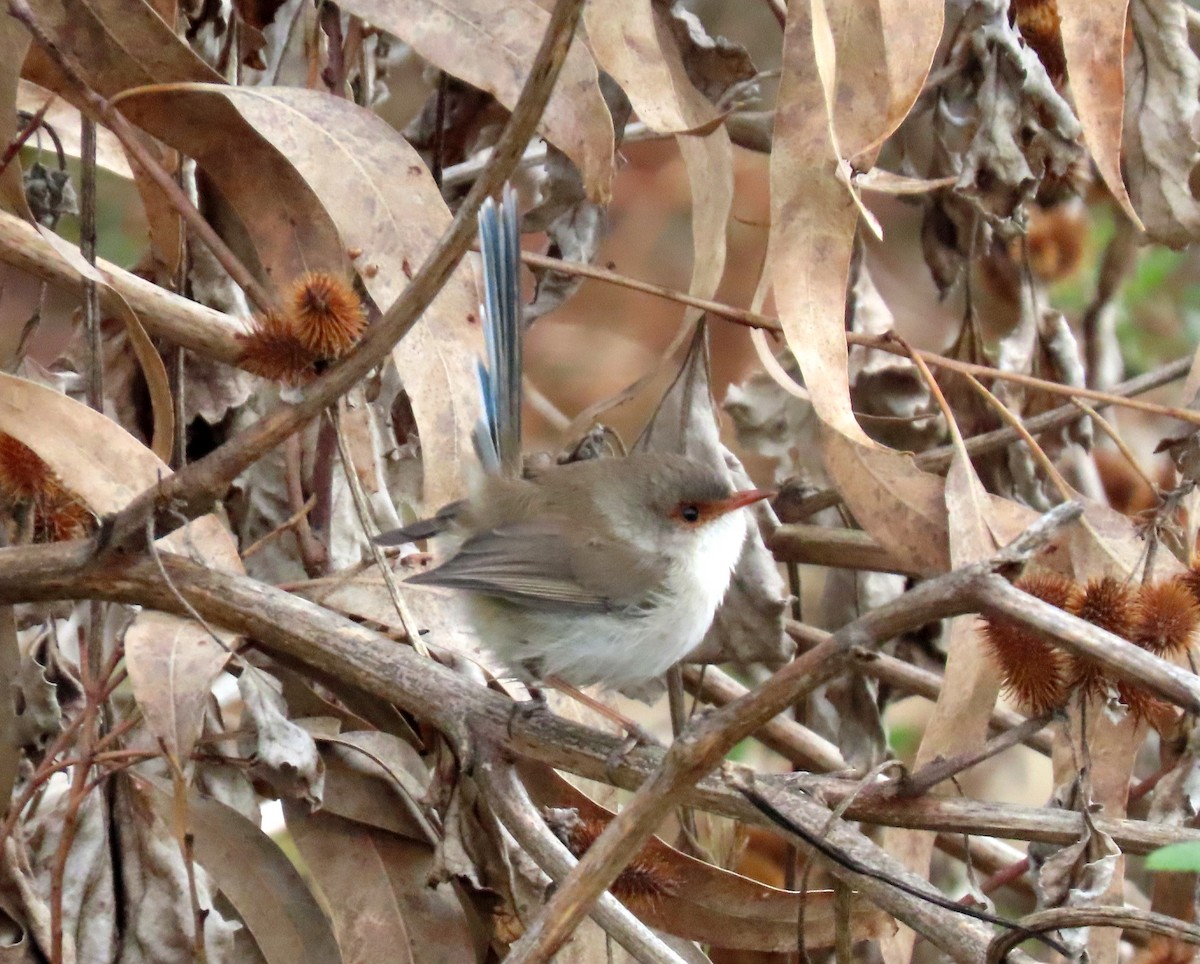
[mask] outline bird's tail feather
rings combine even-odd
[[[484,203],[479,214],[479,240],[482,255],[485,299],[482,309],[486,362],[479,365],[478,376],[483,399],[483,417],[474,429],[474,441],[478,456],[486,471],[517,475],[521,472],[521,400],[522,344],[519,268],[520,258],[519,218],[515,191],[510,185],[505,187],[500,205],[489,198]]]

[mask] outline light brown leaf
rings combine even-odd
[[[108,98],[125,89],[149,84],[182,81],[220,83],[223,79],[191,50],[181,37],[142,0],[33,0],[31,6],[38,24],[98,93]],[[74,85],[68,82],[38,45],[34,45],[22,68],[22,77],[56,92],[79,107],[79,95]]]
[[[848,158],[871,150],[899,126],[920,93],[942,35],[944,3],[931,0],[825,0],[836,50],[838,84],[833,124]],[[842,78],[853,78],[853,83],[841,83]]]
[[[397,836],[324,812],[309,814],[300,806],[289,802],[284,805],[288,828],[310,872],[326,897],[345,963],[388,961],[422,964],[428,961],[467,962],[480,959],[481,948],[473,943],[471,925],[452,884],[428,885],[428,878],[433,866],[433,849],[427,844]]]
[[[550,18],[548,13],[530,0],[506,0],[501,5],[490,0],[347,0],[341,8],[390,32],[411,45],[419,55],[449,73],[489,93],[511,111],[517,101]],[[572,159],[581,171],[590,201],[608,203],[614,171],[614,137],[612,121],[600,90],[597,67],[580,36],[575,37],[538,130]]]
[[[201,732],[211,687],[231,654],[211,637],[208,630],[195,622],[152,611],[139,613],[125,635],[125,661],[134,695],[150,729],[175,759],[185,765]],[[232,646],[233,636],[221,634],[226,646]]]
[[[909,455],[888,450],[871,443],[862,443],[828,426],[822,426],[822,450],[827,468],[860,523],[886,547],[912,561],[914,567],[927,572],[947,571],[950,562],[944,487],[942,480],[918,469]]]
[[[126,101],[128,113],[145,121],[159,136],[195,157],[216,119],[236,115],[224,128],[231,136],[238,131],[266,151],[258,168],[242,154],[243,142],[196,157],[239,210],[257,241],[265,263],[297,274],[307,268],[296,260],[312,256],[298,227],[277,235],[271,229],[257,230],[250,222],[261,207],[277,204],[279,195],[291,189],[309,200],[293,199],[298,217],[303,209],[336,229],[345,247],[363,251],[358,263],[379,269],[361,274],[370,295],[382,311],[391,306],[452,219],[420,157],[397,132],[376,115],[345,100],[314,91],[285,88],[237,88],[213,86],[177,86],[140,92]],[[457,271],[418,323],[392,352],[415,414],[422,445],[426,502],[437,507],[464,495],[463,465],[472,461],[470,433],[480,411],[473,362],[482,349],[479,327],[473,320],[477,297],[468,268]],[[290,188],[273,183],[277,176],[302,182]],[[257,170],[259,177],[246,178],[246,169]],[[275,251],[281,243],[290,251]]]
[[[1124,50],[1129,0],[1058,0],[1058,11],[1061,21],[1061,35],[1073,99],[1088,147],[1104,182],[1125,213],[1139,229],[1143,228],[1126,190],[1121,169],[1121,150],[1125,103]]]
[[[321,808],[347,820],[426,844],[432,843],[437,835],[417,802],[425,798],[429,782],[428,770],[411,746],[397,737],[378,731],[353,731],[333,736],[319,737],[318,742],[326,768],[326,783]]]
[[[585,7],[584,17],[589,39],[598,62],[618,82],[629,98],[640,119],[652,129],[664,133],[680,133],[706,127],[720,115],[715,106],[696,89],[689,79],[677,45],[663,20],[665,14],[648,0],[594,0]]]
[[[253,740],[251,776],[268,784],[281,797],[299,797],[311,806],[318,806],[322,797],[324,781],[324,767],[311,734],[287,717],[287,707],[282,698],[282,686],[269,674],[247,665],[237,680],[245,711],[244,721],[253,730]]]
[[[188,790],[186,809],[197,862],[206,869],[246,924],[270,964],[335,964],[343,960],[332,927],[301,875],[282,850],[260,828],[233,809],[194,790]],[[174,801],[168,784],[139,775],[133,778],[165,821],[172,826]]]
[[[125,506],[137,495],[171,473],[153,453],[107,417],[51,389],[0,372],[0,430],[19,439],[49,465],[66,488],[83,500],[98,515],[113,514]],[[164,548],[202,558],[211,567],[232,572],[243,572],[236,544],[228,530],[214,515],[198,518],[159,543]]]
[[[46,123],[54,128],[62,144],[64,155],[77,158],[81,156],[81,116],[79,110],[60,97],[32,82],[22,78],[17,82],[16,108],[34,114],[53,96],[54,100],[45,116]],[[97,167],[125,180],[132,180],[133,174],[123,149],[115,135],[106,128],[97,127]]]
[[[1135,41],[1130,49],[1126,75],[1126,96],[1131,104],[1124,117],[1124,170],[1131,199],[1151,240],[1181,247],[1200,236],[1200,203],[1192,192],[1193,175],[1200,160],[1200,144],[1194,124],[1200,108],[1200,59],[1190,46],[1186,5],[1168,0],[1140,0],[1130,8]]]
[[[814,21],[809,3],[789,5],[771,169],[772,223],[769,247],[776,301],[788,345],[798,362],[815,410],[826,427],[821,437],[826,466],[859,522],[885,546],[910,558],[924,571],[943,571],[949,566],[943,481],[916,469],[910,457],[876,445],[863,432],[851,410],[844,322],[845,291],[859,209],[838,172],[840,163],[827,115],[826,79],[835,69],[828,46],[816,43]],[[870,80],[837,74],[836,88]]]

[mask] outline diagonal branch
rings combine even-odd
[[[154,532],[161,535],[208,511],[237,475],[310,421],[384,360],[396,342],[405,336],[446,283],[470,245],[480,204],[502,186],[515,168],[542,115],[571,42],[584,0],[558,0],[522,93],[486,168],[462,203],[452,223],[398,299],[374,325],[352,353],[311,385],[299,402],[279,408],[201,460],[190,464],[137,497],[111,520],[105,530],[107,549],[144,549],[147,519],[154,518]]]

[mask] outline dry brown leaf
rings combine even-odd
[[[238,689],[241,695],[245,712],[243,724],[252,731],[253,741],[249,753],[252,762],[250,776],[266,783],[278,796],[300,798],[313,807],[320,805],[324,783],[324,766],[311,734],[288,717],[279,682],[260,669],[247,665],[238,679]]]
[[[372,730],[363,730],[316,738],[327,770],[322,809],[350,821],[426,844],[434,842],[436,833],[420,806],[428,791],[429,772],[419,756],[406,742],[390,734]]]
[[[942,35],[944,2],[929,0],[825,0],[836,51],[836,70],[838,77],[833,125],[848,158],[870,151],[899,126],[920,93]],[[841,83],[840,78],[855,78],[853,83]]]
[[[19,439],[49,465],[67,489],[83,500],[96,515],[105,516],[123,508],[135,497],[171,472],[150,450],[105,416],[51,389],[0,372],[0,430]],[[198,518],[158,543],[166,549],[200,557],[208,566],[230,572],[242,572],[237,546],[227,528],[213,515]]]
[[[240,219],[269,284],[280,289],[309,270],[347,276],[351,262],[330,214],[291,162],[301,160],[274,146],[265,133],[258,131],[222,93],[245,100],[260,95],[259,89],[232,88],[217,84],[167,84],[142,88],[117,101],[124,115],[153,136],[194,159]],[[314,150],[313,162],[323,160],[328,141]],[[354,105],[331,97],[349,109]]]
[[[858,521],[885,546],[911,560],[914,567],[927,572],[947,571],[950,561],[943,481],[917,468],[910,455],[899,453],[868,443],[861,443],[825,424],[821,433],[825,464]]]
[[[774,888],[683,854],[652,836],[637,859],[649,877],[659,873],[664,889],[652,899],[626,899],[630,907],[646,924],[682,938],[722,947],[782,952],[795,950],[797,933],[798,893]],[[520,769],[532,798],[540,807],[574,809],[586,825],[599,832],[614,815],[548,768],[526,764]],[[810,948],[832,946],[835,919],[833,891],[809,891],[805,904],[805,945]],[[894,929],[888,916],[864,903],[855,903],[851,923],[854,941],[880,937]]]
[[[718,109],[691,83],[678,47],[666,22],[668,15],[662,7],[645,0],[594,0],[585,7],[584,18],[589,40],[598,62],[620,85],[629,97],[640,119],[652,129],[664,133],[681,133],[705,128],[719,117]]]
[[[1140,230],[1143,226],[1132,205],[1122,177],[1121,152],[1125,102],[1124,51],[1129,0],[1058,0],[1057,8],[1061,21],[1061,35],[1075,108],[1083,130],[1084,138],[1103,180],[1125,213]]]
[[[850,402],[844,319],[845,295],[858,210],[845,183],[838,176],[839,160],[828,123],[823,73],[832,75],[833,63],[818,64],[818,57],[829,58],[829,52],[815,43],[809,4],[790,5],[774,143],[771,159],[772,217],[770,252],[776,300],[788,344],[797,359],[818,416],[825,425],[822,440],[826,466],[859,522],[884,545],[912,559],[922,571],[944,571],[948,566],[943,482],[916,469],[909,457],[878,446],[869,440],[855,419]]]
[[[430,845],[397,836],[324,812],[309,814],[300,806],[290,803],[284,805],[288,829],[330,909],[345,964],[367,964],[385,960],[399,964],[424,964],[431,961],[466,962],[483,959],[484,948],[474,944],[471,923],[451,883],[429,886],[428,879],[434,861]]]
[[[272,161],[260,169],[261,178],[247,178],[242,142],[197,158],[217,183],[237,182],[239,195],[257,194],[248,210],[227,193],[246,220],[263,204],[274,205],[285,188],[272,183],[276,175],[302,179],[295,189],[309,200],[293,202],[335,227],[346,247],[362,250],[358,266],[374,265],[378,270],[361,272],[366,289],[382,311],[391,306],[451,221],[451,216],[421,158],[397,132],[376,115],[345,100],[314,91],[285,88],[237,88],[210,86],[179,86],[140,93],[128,101],[130,114],[169,120],[170,132],[154,127],[159,136],[177,135],[180,148],[191,154],[215,118],[234,111],[247,136],[272,154]],[[465,491],[464,464],[472,461],[471,430],[480,413],[473,362],[482,349],[481,333],[474,319],[477,300],[469,270],[464,267],[454,274],[422,319],[392,352],[415,414],[422,445],[426,502],[436,507],[462,497]],[[313,256],[303,245],[283,259],[298,268],[295,259]],[[266,232],[261,241],[272,247],[285,240]],[[270,267],[271,261],[260,244],[260,254]]]
[[[507,0],[501,5],[488,0],[348,0],[341,7],[409,43],[421,57],[491,95],[510,110],[514,107],[550,18],[548,13],[530,0]],[[614,135],[611,119],[600,90],[597,67],[581,36],[576,36],[537,130],[573,160],[582,173],[590,200],[607,204],[614,172]]]
[[[1140,0],[1130,7],[1135,41],[1130,50],[1125,81],[1128,104],[1124,119],[1124,167],[1130,196],[1151,240],[1181,248],[1200,235],[1200,204],[1193,192],[1194,173],[1200,160],[1200,144],[1194,124],[1200,107],[1200,59],[1190,46],[1186,5],[1170,0]]]
[[[194,790],[189,790],[185,804],[189,831],[193,834],[195,859],[208,872],[249,929],[269,964],[335,964],[343,959],[329,921],[298,870],[274,841],[239,812]],[[132,782],[168,824],[172,825],[175,802],[169,784],[137,774]]]
[[[32,0],[30,5],[39,26],[83,75],[93,89],[108,99],[122,90],[149,84],[182,81],[221,83],[223,79],[197,56],[174,30],[145,3],[125,0]],[[66,80],[38,45],[34,45],[23,65],[22,77],[58,93],[79,107],[79,95],[75,86]]]
[[[124,637],[125,661],[134,695],[152,733],[163,742],[166,749],[181,765],[185,765],[201,732],[212,684],[227,662],[234,636],[222,633],[223,647],[198,623],[161,613],[147,611],[140,613]]]
[[[235,945],[239,935],[244,938],[245,930],[239,922],[227,919],[213,903],[215,887],[203,868],[186,866],[178,840],[174,838],[168,825],[152,811],[144,795],[136,790],[125,775],[117,774],[113,808],[113,830],[119,853],[123,899],[122,942],[121,964],[156,964],[160,962],[190,960],[194,957],[193,929],[195,922],[189,890],[189,870],[195,887],[197,902],[204,912],[203,931],[206,963],[229,964],[248,960],[247,955],[238,956]]]

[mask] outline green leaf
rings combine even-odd
[[[1148,870],[1179,872],[1200,872],[1200,841],[1190,841],[1169,845],[1154,851],[1147,856],[1145,865]]]

